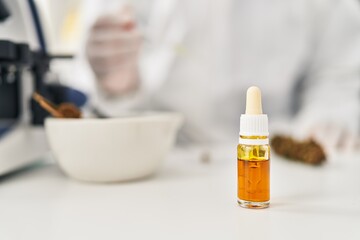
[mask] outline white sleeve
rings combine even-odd
[[[359,76],[360,70],[360,7],[358,2],[351,0],[342,1],[337,0],[335,1],[327,1],[329,5],[323,18],[314,23],[318,25],[316,29],[316,43],[311,62],[310,70],[306,78],[301,99],[301,108],[297,116],[297,125],[305,136],[310,129],[320,123],[327,123],[336,124],[347,129],[351,132],[356,134],[359,130],[360,108],[360,80]]]

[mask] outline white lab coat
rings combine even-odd
[[[200,0],[194,1],[186,0],[174,1],[174,7],[167,8],[167,15],[165,27],[155,28],[152,39],[158,39],[143,49],[140,61],[140,71],[142,84],[138,92],[130,96],[108,99],[100,91],[95,103],[101,110],[112,116],[133,109],[142,110],[146,109],[180,111],[185,115],[186,121],[182,134],[185,139],[200,143],[237,139],[239,116],[244,111],[245,91],[250,85],[258,85],[263,91],[263,110],[269,114],[270,122],[277,117],[295,117],[297,132],[306,133],[310,127],[319,122],[331,122],[346,127],[353,132],[358,132],[360,107],[359,102],[360,82],[359,77],[360,55],[360,5],[354,0]],[[155,2],[159,9],[167,0],[159,0],[149,3],[143,12],[156,13]],[[158,14],[149,14],[146,22]]]

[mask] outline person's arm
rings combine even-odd
[[[182,41],[184,34],[184,27],[179,10],[175,5],[179,3],[175,0],[157,1],[154,3],[161,3],[161,6],[153,5],[146,22],[141,26],[136,22],[136,17],[128,13],[120,15],[117,20],[112,16],[108,16],[98,19],[91,30],[87,48],[87,55],[92,69],[96,76],[97,90],[95,105],[108,115],[118,115],[125,111],[142,108],[146,107],[149,98],[162,84],[168,76],[172,64],[176,56],[176,47]],[[129,28],[123,27],[129,23],[131,23]],[[156,9],[162,9],[162,12],[156,11]],[[108,40],[103,38],[109,36]]]
[[[123,6],[117,14],[108,14],[100,16],[90,28],[88,39],[86,43],[86,55],[97,81],[97,85],[105,95],[112,96],[125,95],[138,87],[138,57],[142,40],[142,35],[136,23],[131,9],[127,6]]]
[[[342,1],[329,1],[331,3],[321,10],[322,13],[317,15],[314,25],[315,35],[316,39],[309,72],[305,81],[301,102],[301,109],[297,117],[297,131],[301,131],[304,136],[312,136],[328,150],[349,146],[354,144],[354,140],[357,135],[359,130],[360,112],[360,39],[360,7],[358,2],[350,0]]]

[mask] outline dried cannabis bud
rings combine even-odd
[[[271,140],[271,145],[274,151],[279,155],[291,160],[295,160],[314,165],[318,165],[322,163],[326,160],[326,156],[324,151],[322,147],[312,139],[307,141],[297,141],[290,137],[279,135],[275,135]]]
[[[57,110],[62,114],[63,118],[81,118],[81,112],[74,104],[70,103],[63,103],[61,104],[60,104]]]

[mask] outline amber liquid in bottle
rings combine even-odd
[[[239,144],[238,147],[238,201],[240,206],[248,208],[265,208],[269,206],[270,194],[270,148],[268,144],[262,145],[249,145]],[[267,137],[250,137],[253,138],[263,139]]]

